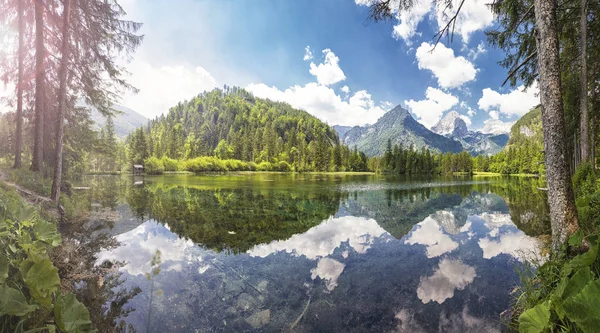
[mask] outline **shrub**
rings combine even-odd
[[[596,189],[596,177],[595,172],[593,168],[590,163],[582,163],[577,169],[573,177],[573,186],[574,192],[576,197],[588,196],[594,193]]]
[[[177,171],[179,170],[178,165],[178,161],[174,159],[168,158],[167,156],[163,156],[160,160],[164,168],[164,171]]]
[[[147,174],[154,175],[159,175],[164,173],[164,166],[162,162],[162,161],[155,157],[149,157],[151,158],[147,158],[144,162],[144,169]]]
[[[259,171],[271,171],[273,170],[271,162],[263,161],[256,166],[256,170]]]
[[[288,163],[284,161],[279,161],[277,165],[277,170],[283,172],[287,172],[291,171],[292,168],[289,163]]]

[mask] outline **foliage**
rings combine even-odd
[[[164,165],[162,160],[157,158],[157,157],[152,156],[144,160],[144,169],[146,173],[152,175],[156,175],[163,174],[165,170]]]
[[[590,163],[582,163],[577,169],[574,175],[572,180],[573,184],[574,193],[576,197],[586,196],[590,196],[595,192],[597,187],[596,182],[597,178],[592,166]]]
[[[580,246],[583,239],[581,230],[570,238],[568,244],[552,254],[550,260],[542,265],[533,276],[526,277],[523,281],[523,286],[515,308],[520,314],[518,320],[519,331],[533,333],[559,330],[563,331],[596,332],[600,329],[600,284],[600,261],[598,257],[598,251],[600,247],[600,235],[586,237],[590,247],[588,251],[574,256],[570,254],[569,246]]]
[[[88,310],[70,293],[62,294],[59,289],[61,283],[57,269],[53,264],[48,255],[49,250],[61,244],[61,237],[55,225],[40,218],[37,210],[24,204],[14,192],[0,188],[0,326],[7,331],[22,332],[33,329],[55,331],[57,327],[61,332],[91,332],[92,328]]]

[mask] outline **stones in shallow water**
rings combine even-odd
[[[232,280],[227,282],[225,286],[225,290],[224,290],[227,295],[230,296],[234,297],[239,295],[244,291],[245,287],[245,285],[243,281],[239,280]]]
[[[268,309],[256,313],[246,318],[246,322],[255,329],[261,328],[262,327],[270,322],[270,318],[271,314],[269,309]]]

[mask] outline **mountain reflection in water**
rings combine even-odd
[[[503,331],[499,314],[510,306],[510,292],[519,281],[514,269],[526,261],[540,259],[538,235],[546,232],[547,210],[542,195],[536,191],[536,180],[492,178],[481,181],[470,179],[408,181],[375,176],[330,176],[261,174],[237,176],[169,176],[146,178],[143,185],[133,187],[131,180],[96,180],[91,201],[100,200],[97,193],[109,187],[118,194],[112,208],[119,216],[112,227],[104,232],[114,235],[120,246],[96,254],[98,265],[108,260],[125,261],[121,269],[127,287],[140,287],[142,292],[128,301],[127,306],[135,310],[124,320],[138,330],[145,330],[150,301],[150,282],[145,276],[151,269],[151,258],[159,249],[162,261],[160,274],[154,277],[154,290],[161,290],[152,296],[151,332],[235,332],[248,331],[275,332],[293,330],[297,332],[361,332],[365,331],[404,332],[484,332]]]

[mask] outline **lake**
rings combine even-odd
[[[540,259],[540,235],[550,233],[545,193],[538,190],[541,185],[536,178],[471,177],[418,179],[398,178],[375,175],[340,175],[256,173],[252,174],[137,176],[98,176],[85,178],[81,184],[92,188],[81,192],[82,206],[89,206],[93,212],[82,225],[67,227],[90,262],[90,271],[109,273],[96,283],[80,288],[80,295],[92,310],[93,319],[108,326],[120,325],[144,332],[502,332],[501,313],[509,308],[519,281],[518,271],[528,262]],[[108,264],[108,260],[120,261],[119,265]]]

